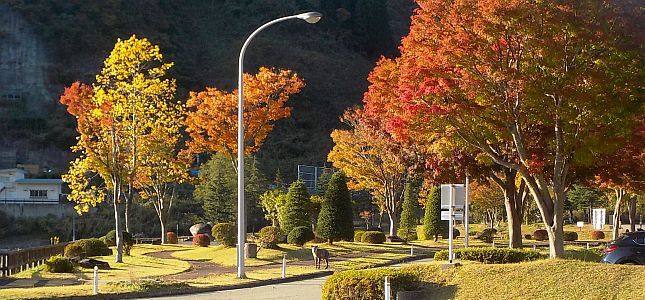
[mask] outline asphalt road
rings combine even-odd
[[[254,300],[289,299],[308,300],[321,300],[322,286],[328,276],[319,278],[293,282],[276,284],[250,288],[213,292],[185,295],[167,297],[151,298],[140,298],[143,299],[168,300],[190,299],[193,300],[231,300],[235,299]],[[408,263],[399,264],[391,267],[397,268],[410,263],[423,263],[433,261],[429,258]]]

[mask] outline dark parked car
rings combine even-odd
[[[604,254],[602,258],[602,262],[616,264],[636,264],[645,265],[645,231],[637,231],[635,232],[627,233],[621,236],[617,239],[609,243],[604,251]]]

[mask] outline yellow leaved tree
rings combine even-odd
[[[78,142],[71,149],[80,156],[71,163],[69,172],[63,176],[63,180],[68,183],[71,190],[69,199],[77,204],[76,208],[79,213],[85,212],[110,196],[114,207],[117,250],[115,261],[121,263],[123,251],[122,222],[120,213],[122,203],[128,208],[134,192],[134,184],[142,166],[143,157],[147,157],[160,142],[157,134],[164,129],[167,134],[178,134],[178,131],[167,129],[178,127],[176,119],[181,119],[182,111],[181,104],[174,103],[175,83],[174,79],[166,78],[166,73],[173,63],[164,63],[159,48],[147,40],[133,36],[127,40],[118,40],[109,56],[104,62],[104,66],[92,87],[77,83],[66,89],[60,102],[68,106],[68,112],[77,117]]]

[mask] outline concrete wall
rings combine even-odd
[[[72,204],[31,204],[27,203],[23,204],[13,203],[4,203],[0,202],[0,211],[4,211],[7,215],[15,218],[19,218],[23,217],[28,218],[44,217],[51,214],[57,217],[68,217],[75,213]]]

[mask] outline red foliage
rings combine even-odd
[[[192,243],[194,246],[208,247],[209,246],[211,241],[209,236],[205,234],[196,234],[197,235],[193,236]]]
[[[166,233],[167,241],[165,241],[169,244],[177,244],[178,242],[178,238],[176,233],[174,232],[168,232]]]

